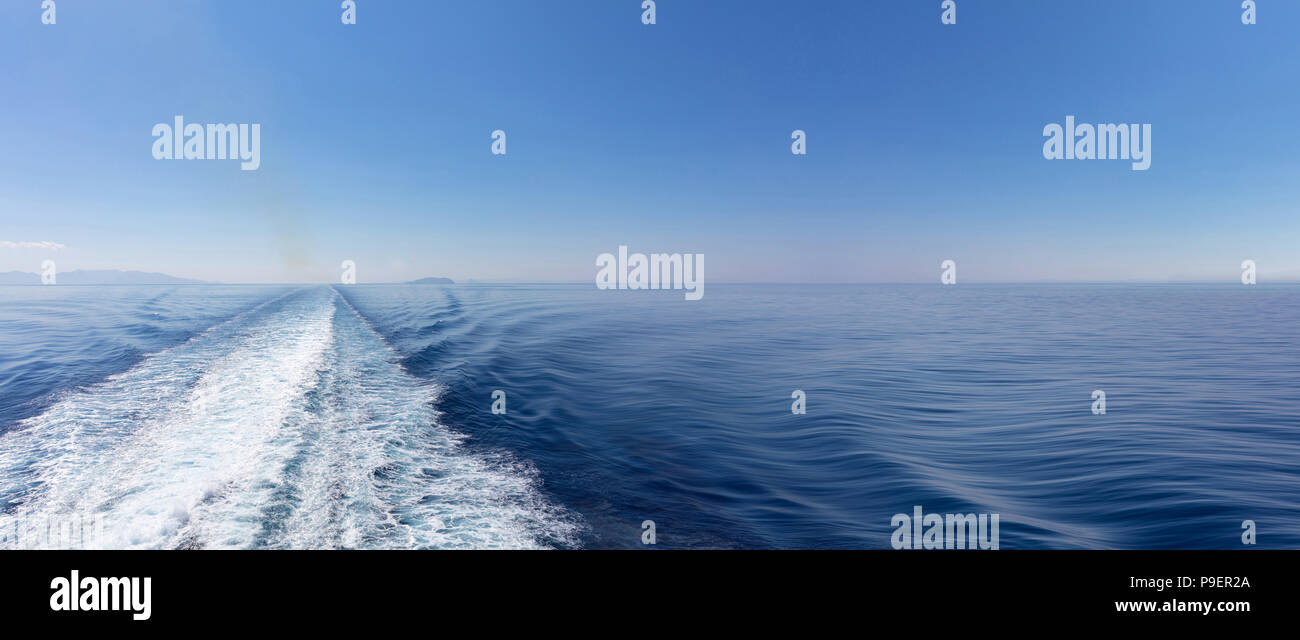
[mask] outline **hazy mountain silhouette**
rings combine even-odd
[[[204,281],[176,277],[160,273],[116,270],[74,270],[56,273],[56,283],[73,285],[102,284],[200,284]],[[42,284],[40,274],[17,271],[0,273],[0,284],[11,284],[38,285]]]

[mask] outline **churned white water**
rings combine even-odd
[[[438,389],[405,373],[384,341],[334,289],[322,286],[290,293],[238,316],[174,348],[149,356],[131,369],[95,385],[70,393],[0,437],[0,493],[17,506],[0,517],[0,530],[17,532],[0,542],[10,547],[49,546],[48,529],[67,523],[99,523],[93,534],[66,545],[114,548],[535,548],[569,540],[577,528],[572,519],[540,496],[532,468],[504,457],[466,452],[460,436],[439,424],[432,403]]]

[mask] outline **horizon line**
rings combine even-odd
[[[0,283],[0,286],[29,287],[50,286],[239,286],[295,285],[300,286],[381,286],[400,285],[423,286],[504,285],[591,285],[591,280],[576,281],[482,280],[470,279],[451,283],[421,283],[408,281],[343,283],[337,282],[293,281],[237,282],[208,281],[172,282],[118,282],[74,283],[49,285],[33,283]],[[1234,280],[1031,280],[1011,281],[982,280],[958,283],[970,285],[1040,285],[1063,284],[1086,285],[1153,285],[1240,284]],[[707,283],[713,285],[916,285],[943,284],[927,280],[923,281],[722,281]],[[1300,279],[1261,281],[1256,284],[1300,284]]]

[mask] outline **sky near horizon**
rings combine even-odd
[[[1242,25],[1240,0],[957,0],[957,25],[940,24],[941,0],[809,2],[658,0],[655,25],[642,25],[641,0],[495,0],[428,2],[357,0],[356,25],[342,25],[340,0],[250,1],[57,0],[57,24],[41,24],[41,0],[0,2],[0,127],[7,149],[0,157],[0,270],[36,271],[50,258],[60,269],[133,269],[220,282],[338,282],[342,260],[354,260],[359,283],[446,276],[457,280],[592,281],[597,255],[617,251],[704,253],[707,280],[718,282],[937,282],[942,260],[956,259],[961,281],[1236,281],[1243,259],[1256,260],[1260,281],[1300,280],[1300,46],[1300,2],[1258,0],[1257,25]],[[152,128],[181,114],[187,123],[259,123],[260,168],[245,172],[232,160],[155,160]],[[1121,160],[1046,160],[1043,128],[1068,116],[1084,123],[1150,123],[1151,166],[1140,172]],[[791,154],[791,132],[807,132],[807,155]],[[506,131],[507,154],[491,154],[492,131]]]

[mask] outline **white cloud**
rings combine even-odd
[[[48,241],[42,241],[38,242],[26,241],[15,242],[11,241],[0,241],[0,247],[6,248],[29,249],[61,250],[65,248],[64,244]]]

